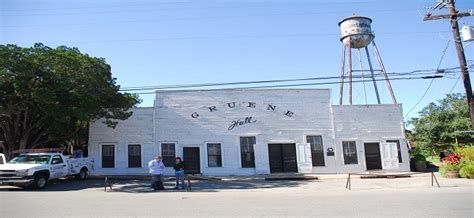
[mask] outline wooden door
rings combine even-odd
[[[297,167],[296,148],[295,144],[268,144],[269,154],[270,173],[289,172],[297,172]]]
[[[382,169],[381,157],[380,152],[380,148],[379,143],[364,143],[365,153],[366,164],[367,170],[371,170]]]
[[[200,174],[200,151],[199,147],[183,147],[183,160],[185,164],[185,169],[186,173],[191,174]]]

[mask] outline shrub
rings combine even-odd
[[[449,171],[459,171],[460,167],[460,165],[459,164],[455,164],[443,163],[439,168],[439,172],[442,176],[446,176],[446,173]]]
[[[439,170],[440,174],[444,176],[446,176],[446,173],[449,171],[459,171],[461,164],[460,166],[462,156],[458,154],[454,153],[449,154],[449,155],[442,159],[443,163],[440,167]]]
[[[463,158],[469,161],[474,161],[474,146],[469,146],[467,147],[460,147],[456,149],[456,153],[460,154]]]
[[[474,173],[474,161],[463,161],[460,168],[459,173],[461,177],[466,178],[470,177],[470,175]]]
[[[410,158],[415,160],[417,162],[422,161],[426,161],[426,158],[422,151],[419,147],[416,147],[416,148],[412,150],[410,154]]]
[[[459,165],[462,157],[461,155],[456,153],[451,153],[453,154],[450,154],[444,158],[442,160],[444,164],[451,165]]]

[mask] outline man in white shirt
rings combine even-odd
[[[150,175],[151,173],[152,180],[151,187],[155,190],[162,190],[164,189],[163,185],[162,172],[165,168],[165,166],[162,161],[162,157],[161,156],[157,156],[155,159],[151,160],[148,164],[149,170]]]

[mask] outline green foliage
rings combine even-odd
[[[421,149],[417,148],[415,148],[415,150],[414,148],[410,154],[410,157],[416,161],[426,161],[426,158],[422,153]]]
[[[448,149],[454,144],[457,138],[461,142],[474,142],[474,135],[460,132],[470,130],[470,119],[467,105],[464,94],[450,94],[436,103],[431,103],[420,112],[420,117],[412,118],[408,123],[414,127],[412,132],[408,137],[416,146],[422,150],[424,155],[438,155],[440,151]]]
[[[446,173],[449,171],[459,171],[460,167],[460,165],[458,164],[447,164],[443,163],[439,168],[439,172],[442,176],[446,176]]]
[[[460,168],[459,173],[461,177],[466,178],[470,177],[470,175],[474,173],[474,161],[464,161],[462,162]]]
[[[71,48],[63,46],[52,48],[36,43],[33,47],[25,48],[14,45],[0,45],[0,140],[5,142],[6,152],[14,150],[34,147],[39,145],[63,143],[76,137],[79,132],[84,132],[91,121],[103,118],[105,123],[111,127],[115,126],[118,120],[126,119],[131,115],[130,108],[139,102],[137,96],[126,93],[119,93],[119,87],[111,74],[111,68],[103,58],[98,58],[83,54],[76,48]]]
[[[460,154],[463,158],[464,159],[470,161],[474,161],[474,146],[468,146],[464,147],[459,147],[456,149],[456,153]]]
[[[456,153],[460,154],[462,156],[459,173],[461,177],[466,178],[468,178],[473,172],[474,174],[474,146],[466,146],[464,147],[457,147],[456,149]]]

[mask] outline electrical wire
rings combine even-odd
[[[449,92],[449,94],[451,94],[459,81],[462,75],[458,75],[460,76],[456,79],[456,81],[452,87]]]
[[[428,92],[432,85],[436,77],[433,77],[430,82],[430,83],[426,89],[424,93],[418,101],[405,115],[405,117],[409,117],[408,116],[418,105],[424,98]],[[449,41],[447,41],[446,45],[443,51],[442,50],[442,55],[438,63],[437,69],[437,73],[441,72],[439,68],[445,56],[445,55],[450,43],[450,39]]]
[[[79,41],[61,41],[63,42],[55,41],[49,41],[43,42],[46,44],[79,44],[102,43],[113,43],[136,42],[157,41],[180,40],[196,40],[219,39],[226,39],[249,38],[277,38],[300,37],[310,37],[335,36],[340,34],[334,33],[315,33],[313,34],[304,33],[300,34],[273,34],[251,35],[240,35],[218,36],[198,36],[176,37],[153,38],[133,39],[107,39],[101,40]],[[403,35],[410,34],[433,34],[438,32],[421,32],[415,31],[413,32],[393,32],[377,33],[380,35],[395,35],[399,34]]]
[[[53,11],[58,10],[62,11],[67,10],[90,9],[102,8],[131,7],[138,6],[169,5],[188,4],[192,2],[186,1],[175,1],[171,2],[158,2],[140,3],[126,4],[112,5],[110,4],[98,6],[72,7],[54,8],[43,8],[31,9],[34,11]],[[277,7],[281,6],[302,5],[318,5],[341,4],[354,4],[373,3],[373,1],[354,1],[338,2],[330,1],[328,2],[297,2],[285,4],[286,3],[274,4],[259,4],[232,6],[220,6],[200,7],[197,9],[215,8],[224,8],[253,7],[271,7],[275,6]],[[4,12],[8,12],[25,11],[23,10],[0,10],[0,11]],[[180,9],[195,9],[197,8],[177,8]]]
[[[156,86],[144,86],[128,87],[124,87],[119,90],[124,91],[150,90],[159,89],[185,88],[205,87],[222,86],[245,85],[252,84],[277,83],[290,82],[307,81],[318,80],[323,80],[340,79],[340,76],[331,76],[327,77],[316,77],[306,78],[288,79],[266,80],[248,81],[230,82],[224,83],[226,82],[213,83],[191,84],[172,85]],[[408,72],[397,72],[387,73],[387,75],[396,76],[400,76],[419,75],[417,76],[426,75],[431,75],[439,71],[435,70],[416,70]],[[444,69],[444,75],[459,73],[454,70],[458,70],[460,72],[459,67],[453,67]],[[360,78],[360,75],[353,75],[354,78]],[[380,73],[378,74],[374,74],[375,77],[383,75]],[[344,77],[347,78],[347,76]]]
[[[327,85],[337,84],[344,83],[349,83],[349,81],[343,81],[345,82],[337,81],[333,81],[335,82],[330,82],[310,83],[290,84],[278,85],[261,86],[241,87],[223,88],[211,89],[214,90],[234,90],[251,89],[255,89],[276,88],[291,87],[306,86]],[[422,77],[407,77],[403,78],[392,78],[389,80],[416,80],[425,79]],[[154,94],[157,92],[136,92],[138,93],[133,93],[136,94]],[[155,91],[162,90],[168,91],[172,88],[159,88],[154,90],[157,90]],[[361,80],[354,80],[351,82],[355,83],[359,83],[363,81]],[[387,79],[383,78],[382,79],[378,79],[375,81],[384,81]]]
[[[192,17],[176,18],[154,19],[147,19],[127,20],[119,21],[97,22],[91,22],[71,23],[49,24],[27,25],[22,25],[18,26],[14,25],[4,25],[3,28],[29,28],[33,27],[56,26],[88,26],[98,24],[111,24],[134,23],[139,23],[162,22],[171,21],[194,20],[210,20],[217,19],[215,20],[230,19],[242,18],[257,17],[262,17],[295,16],[319,15],[324,14],[330,14],[351,13],[351,11],[325,11],[321,12],[312,12],[290,13],[281,13],[265,14],[243,15],[218,16],[200,17]],[[394,10],[376,10],[382,12],[388,12],[386,11],[394,12]],[[405,9],[400,11],[407,11]]]
[[[125,10],[113,11],[104,11],[86,12],[64,13],[44,13],[12,14],[7,14],[1,15],[7,17],[20,17],[41,16],[54,16],[89,15],[98,14],[102,15],[107,14],[124,13],[145,12],[168,11],[174,11],[193,10],[216,9],[231,9],[253,7],[257,7],[255,6],[211,6],[209,7],[204,7],[174,8],[152,8],[131,10],[129,9]],[[418,10],[414,8],[410,9],[404,8],[406,9],[391,9],[369,10],[360,10],[359,13],[379,13],[398,12],[414,11]],[[319,14],[335,14],[348,13],[352,13],[355,11],[327,11],[316,13]]]

